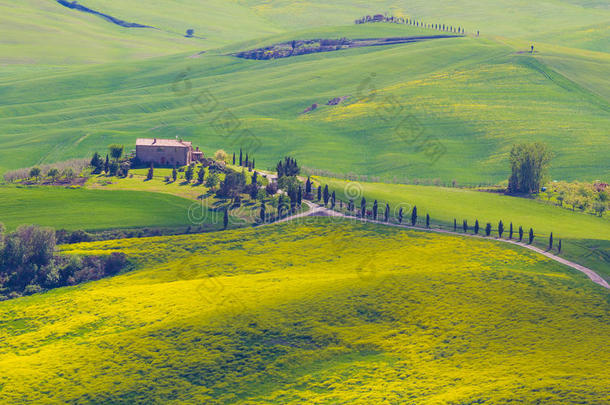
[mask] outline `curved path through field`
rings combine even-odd
[[[469,237],[491,239],[480,235],[460,233],[446,230],[426,228],[385,222],[366,218],[352,217],[308,201],[304,201],[310,209],[308,211],[287,217],[272,223],[280,223],[294,220],[299,218],[311,216],[326,216],[347,218],[349,219],[389,226],[433,232]],[[513,240],[494,238],[493,240],[520,246],[543,255],[555,261],[570,267],[583,273],[589,277],[593,282],[607,289],[610,289],[610,284],[603,278],[593,270],[555,255],[549,252],[527,244]]]

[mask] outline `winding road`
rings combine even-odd
[[[485,237],[480,235],[468,234],[439,229],[433,229],[393,223],[384,222],[367,218],[353,217],[344,214],[319,205],[309,201],[303,200],[310,208],[308,211],[290,216],[266,225],[292,221],[302,217],[317,216],[339,217],[382,225],[423,231],[440,233],[467,237],[489,239],[489,237]],[[607,289],[610,289],[610,284],[603,278],[593,270],[555,255],[549,252],[528,244],[514,240],[494,238],[497,241],[517,245],[543,255],[557,262],[565,265],[581,272],[588,276],[593,282]]]

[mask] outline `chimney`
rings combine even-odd
[[[155,137],[152,144],[155,144],[157,140]]]

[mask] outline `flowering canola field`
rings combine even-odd
[[[126,252],[135,270],[116,277],[0,303],[0,403],[82,403],[364,403],[368,404],[427,403],[602,403],[610,396],[610,349],[606,341],[610,333],[610,294],[580,274],[529,251],[488,241],[396,229],[339,220],[317,219],[306,222],[208,234],[109,241],[66,246],[65,254]]]

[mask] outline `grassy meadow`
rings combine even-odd
[[[298,224],[285,224],[215,234],[121,240],[66,246],[65,254],[126,253],[139,269],[124,275],[1,303],[0,396],[7,402],[68,402],[327,403],[446,403],[483,402],[603,403],[610,393],[606,365],[610,359],[608,347],[610,304],[607,293],[582,275],[531,252],[486,240],[475,240],[324,219]]]
[[[402,45],[362,48],[267,61],[243,60],[215,50],[192,60],[187,54],[151,59],[144,62],[124,62],[36,75],[30,72],[0,79],[0,171],[86,155],[113,142],[133,145],[137,137],[171,137],[178,135],[197,144],[208,154],[220,148],[233,152],[241,146],[254,152],[260,167],[272,167],[280,156],[291,154],[308,166],[334,172],[435,179],[465,183],[495,183],[507,178],[507,154],[513,144],[525,138],[547,142],[556,156],[550,171],[554,179],[595,179],[609,176],[606,156],[610,152],[608,100],[553,70],[536,55],[515,54],[514,47],[488,39],[467,37],[433,40]],[[414,32],[412,27],[380,23],[379,36]],[[349,27],[351,37],[372,36],[375,26]],[[432,160],[422,147],[422,141],[441,145],[442,153]],[[328,99],[350,96],[342,105],[326,106]],[[301,113],[315,102],[321,107],[306,115]],[[40,98],[40,88],[48,89],[44,102]],[[326,28],[323,35],[333,37],[333,29]],[[240,138],[236,127],[250,135]],[[334,30],[338,37],[345,31],[340,27]]]
[[[0,220],[9,230],[23,224],[34,224],[69,230],[100,230],[114,228],[187,226],[193,225],[188,216],[193,201],[167,194],[121,190],[112,191],[81,189],[72,189],[49,186],[26,187],[0,186]],[[222,227],[222,215],[210,212],[205,218],[203,226]]]
[[[452,229],[454,217],[461,232],[462,221],[467,219],[471,233],[475,220],[479,220],[482,233],[486,223],[490,222],[495,230],[499,221],[503,221],[507,229],[512,221],[516,232],[519,226],[523,226],[526,234],[530,227],[539,235],[537,242],[542,247],[548,246],[548,235],[553,232],[555,240],[562,239],[562,256],[583,265],[590,267],[610,281],[610,220],[607,214],[602,218],[586,213],[575,212],[532,199],[508,196],[502,194],[476,191],[471,189],[361,182],[315,177],[323,185],[328,184],[330,189],[336,191],[338,198],[346,202],[353,198],[357,209],[363,195],[366,199],[369,207],[377,200],[382,214],[386,203],[390,204],[392,217],[396,217],[401,206],[408,220],[412,206],[417,206],[420,221],[424,220],[426,214],[430,215],[433,222]]]

